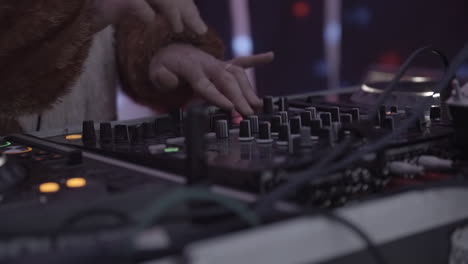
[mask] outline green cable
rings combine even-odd
[[[243,204],[234,200],[200,188],[181,188],[169,193],[161,198],[157,198],[157,202],[151,204],[142,220],[137,226],[137,230],[142,230],[154,224],[170,210],[179,204],[186,201],[212,201],[230,210],[238,215],[242,219],[251,226],[259,225],[260,221],[256,214],[251,211]]]

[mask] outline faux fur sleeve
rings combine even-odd
[[[0,118],[9,118],[23,114],[35,113],[48,108],[61,96],[65,94],[72,83],[80,74],[92,40],[93,30],[91,15],[90,1],[86,0],[2,0],[0,4],[0,89],[2,96],[0,96]]]
[[[172,32],[166,19],[161,16],[157,16],[154,26],[151,29],[136,19],[129,18],[119,24],[116,31],[117,49],[117,57],[120,76],[124,91],[137,102],[157,110],[167,111],[180,107],[192,97],[192,91],[188,85],[183,83],[172,93],[168,93],[160,94],[150,81],[149,76],[149,66],[152,58],[158,50],[172,43],[188,43],[220,59],[224,58],[224,46],[222,42],[212,30],[202,36],[198,36],[190,32],[186,32],[178,34]]]

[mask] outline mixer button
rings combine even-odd
[[[274,113],[274,106],[273,97],[269,96],[263,98],[263,113],[269,115],[275,114]]]
[[[250,120],[244,120],[242,121],[241,121],[240,125],[239,140],[242,141],[250,141],[254,139],[252,136]]]
[[[290,119],[290,126],[291,134],[297,135],[300,134],[302,126],[301,119],[299,117],[295,117]]]
[[[319,118],[322,122],[322,127],[330,127],[332,122],[332,114],[328,112],[322,112],[320,113],[319,114]]]
[[[257,140],[258,143],[270,143],[274,140],[272,140],[271,130],[271,126],[269,122],[261,122],[259,126],[259,136]]]

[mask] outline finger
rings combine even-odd
[[[271,63],[274,59],[274,53],[272,52],[269,52],[265,53],[249,56],[240,57],[232,60],[228,63],[239,66],[243,68],[249,68],[266,64]]]
[[[232,102],[222,94],[210,80],[206,78],[202,78],[192,85],[193,89],[204,99],[208,102],[214,104],[222,109],[231,111],[235,108]]]
[[[146,24],[150,25],[154,24],[155,19],[155,15],[154,11],[150,5],[144,0],[138,0],[133,3],[134,4],[129,6],[130,10],[130,12],[132,12]]]
[[[182,17],[178,9],[176,8],[166,8],[166,10],[163,10],[163,11],[172,27],[172,28],[175,33],[179,33],[183,32],[184,28]]]
[[[184,13],[183,14],[183,20],[188,27],[195,32],[200,35],[204,34],[208,31],[208,27],[202,19],[198,10],[193,1],[189,1],[191,2]]]
[[[247,100],[244,95],[236,79],[232,74],[227,71],[223,70],[218,72],[214,78],[214,83],[229,100],[233,103],[235,107],[238,112],[245,116],[253,115],[254,111],[247,102]]]
[[[150,70],[150,78],[154,85],[158,87],[160,91],[167,91],[172,90],[178,87],[179,83],[179,81],[178,77],[174,73],[170,71],[164,66],[159,66],[152,70]]]
[[[250,82],[245,71],[241,68],[236,66],[232,66],[227,68],[227,69],[230,73],[234,75],[237,80],[245,98],[246,98],[250,105],[256,108],[260,107],[262,106],[262,102],[254,92]]]
[[[203,68],[199,65],[194,65],[194,63],[185,63],[180,67],[178,72],[180,77],[185,79],[191,85],[195,92],[208,102],[213,104],[225,110],[233,110],[234,106],[232,102],[221,93],[201,69]]]

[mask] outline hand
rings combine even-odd
[[[200,35],[206,33],[208,29],[206,25],[201,18],[198,9],[192,0],[95,0],[96,19],[96,23],[99,30],[111,24],[115,24],[123,17],[130,14],[135,15],[149,25],[154,22],[154,18],[156,14],[156,10],[160,11],[167,19],[171,25],[174,32],[179,33],[184,31],[184,26]]]
[[[190,45],[180,44],[173,44],[157,52],[152,60],[149,71],[151,79],[159,91],[165,92],[169,92],[177,88],[179,84],[179,78],[187,81],[195,92],[207,101],[225,110],[236,110],[243,115],[246,116],[254,114],[254,109],[261,106],[262,102],[254,92],[245,72],[245,69],[269,63],[275,58],[272,52],[246,57],[242,57],[226,62],[221,61],[197,48]]]

